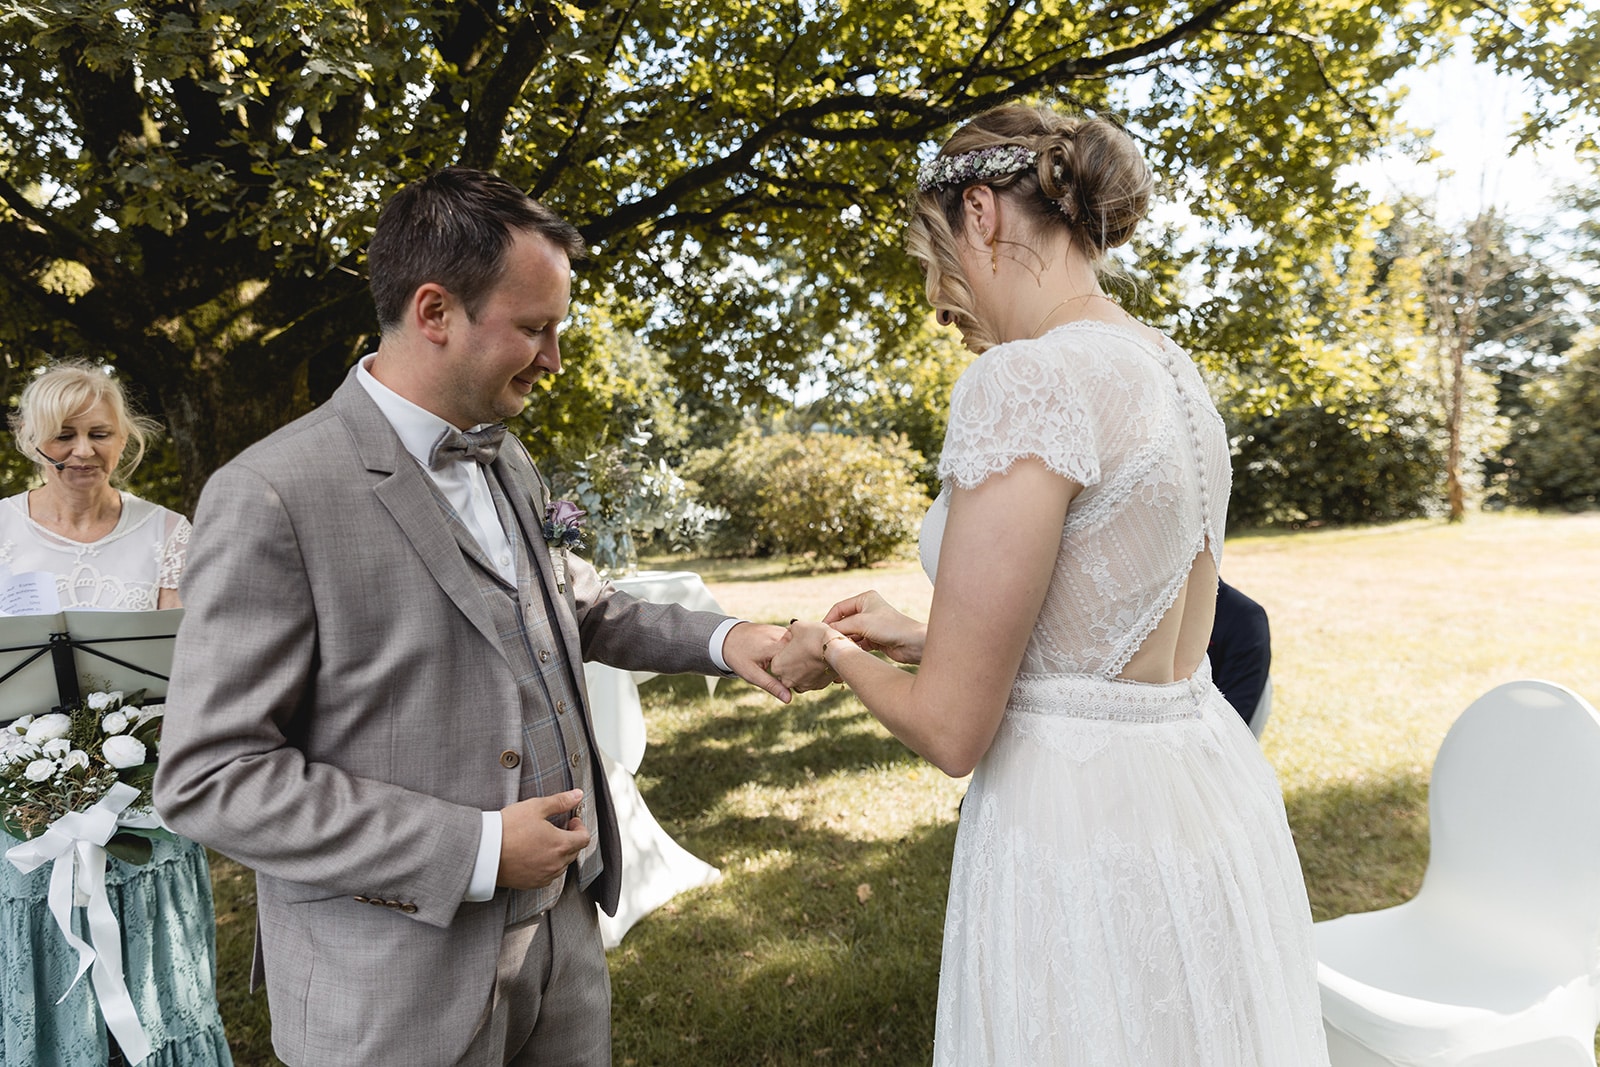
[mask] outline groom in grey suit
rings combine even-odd
[[[571,260],[583,252],[578,231],[504,180],[454,167],[405,188],[385,205],[368,251],[382,340],[326,404],[247,450],[210,479],[197,510],[182,593],[188,610],[178,637],[154,797],[171,827],[256,869],[258,919],[253,986],[265,975],[277,1055],[290,1065],[609,1065],[610,988],[594,905],[615,912],[621,872],[618,832],[584,694],[583,659],[656,672],[736,673],[787,701],[789,692],[766,671],[785,630],[637,600],[614,590],[580,559],[553,559],[542,534],[547,495],[527,453],[494,424],[519,412],[536,381],[561,369],[557,333],[568,312]]]

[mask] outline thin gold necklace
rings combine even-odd
[[[1039,321],[1028,336],[1039,337],[1039,328],[1064,306],[1080,301],[1098,298],[1120,307],[1116,302],[1101,292],[1093,292],[1064,299],[1050,309]]]

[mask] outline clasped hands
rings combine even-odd
[[[848,683],[849,666],[840,666],[850,654],[848,645],[865,652],[882,652],[897,663],[920,664],[927,626],[892,608],[877,591],[869,591],[835,604],[820,622],[792,620],[783,642],[769,666],[770,673],[795,693],[820,689],[839,681]]]

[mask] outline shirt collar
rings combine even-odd
[[[447,429],[455,429],[451,424],[390,389],[372,375],[368,367],[369,362],[376,356],[374,352],[362,358],[357,367],[357,379],[392,426],[406,451],[426,468],[434,444]]]

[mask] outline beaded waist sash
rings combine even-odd
[[[1013,685],[1007,707],[1007,714],[1031,714],[1111,722],[1162,723],[1198,718],[1207,694],[1214,694],[1209,661],[1205,659],[1190,678],[1163,684],[1147,683],[1082,674],[1019,674]]]

